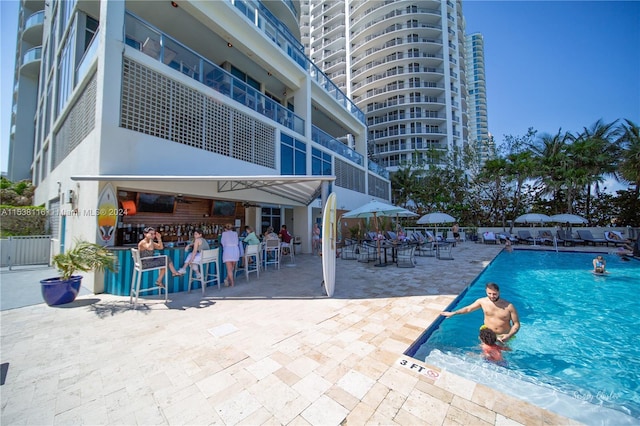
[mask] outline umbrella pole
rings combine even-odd
[[[379,261],[378,264],[373,265],[379,267],[384,267],[388,265],[384,263],[382,263],[381,256],[381,251],[379,235],[379,231],[376,213],[374,211],[374,217],[376,232],[376,241],[378,257]]]

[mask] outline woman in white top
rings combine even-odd
[[[234,271],[240,256],[239,241],[238,234],[234,230],[232,224],[229,223],[225,225],[225,231],[222,233],[220,241],[223,249],[222,259],[226,266],[227,273],[227,277],[225,280],[225,286],[234,286],[235,282]]]

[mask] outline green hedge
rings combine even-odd
[[[4,205],[0,205],[0,234],[2,237],[15,236],[44,235],[45,233],[48,215],[47,210],[43,207],[31,206],[19,207]]]

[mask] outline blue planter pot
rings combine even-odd
[[[40,281],[41,285],[41,290],[43,298],[48,305],[51,306],[66,304],[74,301],[80,289],[82,276],[77,275],[71,276],[69,280],[63,280],[59,277],[46,279]]]

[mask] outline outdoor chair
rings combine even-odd
[[[261,261],[261,254],[260,245],[255,244],[253,245],[247,245],[244,251],[244,255],[242,257],[243,262],[243,267],[247,281],[249,280],[249,274],[253,272],[259,277]]]
[[[396,263],[397,267],[406,267],[411,268],[415,267],[415,260],[414,255],[416,246],[412,244],[400,245],[396,250],[397,252]]]
[[[450,243],[435,243],[437,244],[436,249],[436,257],[441,260],[453,260],[452,251],[452,247],[453,249],[454,245]]]
[[[538,232],[538,238],[541,243],[553,245],[554,243],[554,238],[550,230],[541,230],[539,231]]]
[[[194,261],[189,269],[189,276],[187,293],[191,292],[192,281],[201,281],[202,294],[205,295],[206,288],[209,283],[217,284],[220,290],[220,273],[219,252],[219,248],[216,249],[202,250],[199,261]],[[214,267],[215,271],[210,270],[209,267]]]
[[[588,244],[589,243],[595,246],[598,244],[605,244],[608,246],[607,240],[606,240],[602,238],[595,238],[592,234],[590,230],[577,230],[578,236],[582,239]]]
[[[357,259],[357,248],[358,246],[356,241],[351,239],[345,239],[344,245],[341,250],[340,257],[344,260],[353,260]]]
[[[631,241],[623,237],[622,233],[618,231],[606,231],[604,234],[605,239],[607,242],[607,247],[609,243],[613,243],[615,247],[619,246],[623,246],[631,243]]]
[[[499,242],[498,241],[494,232],[488,231],[483,233],[483,243],[486,244],[496,244]]]
[[[375,243],[365,241],[358,245],[357,249],[358,253],[357,254],[357,258],[358,262],[362,262],[364,263],[377,260],[377,246]]]
[[[287,257],[291,260],[291,264],[295,264],[295,258],[294,247],[292,243],[289,243],[281,242],[280,247],[280,255],[283,260],[286,256]]]
[[[280,246],[280,241],[276,239],[271,240],[267,239],[264,243],[264,256],[263,260],[264,264],[264,269],[267,270],[268,265],[274,265],[278,269],[280,269],[280,257],[281,253]]]
[[[504,243],[508,240],[513,244],[518,242],[518,238],[514,236],[508,231],[503,231],[498,234],[499,240],[500,238],[500,243]]]
[[[525,242],[529,244],[536,244],[536,242],[540,242],[540,239],[532,236],[529,230],[519,230],[518,233],[518,238],[519,242]]]
[[[434,257],[435,255],[435,243],[432,241],[427,241],[425,240],[417,246],[415,250],[415,254],[416,256],[425,257]]]
[[[162,286],[157,285],[152,287],[141,289],[141,281],[143,273],[152,272],[167,268],[168,262],[167,256],[163,255],[141,258],[138,248],[132,248],[131,251],[134,267],[132,278],[130,293],[130,303],[133,303],[134,310],[136,309],[138,298],[140,293],[158,290],[158,294],[160,295],[164,289],[166,303],[168,299],[168,280],[167,273],[164,274],[164,285]],[[154,259],[153,265],[145,266],[143,260],[147,259]]]
[[[563,241],[565,246],[569,245],[570,246],[574,246],[577,244],[583,244],[586,242],[583,240],[578,238],[574,238],[569,230],[558,230],[557,233],[558,239],[559,237],[559,242]]]

